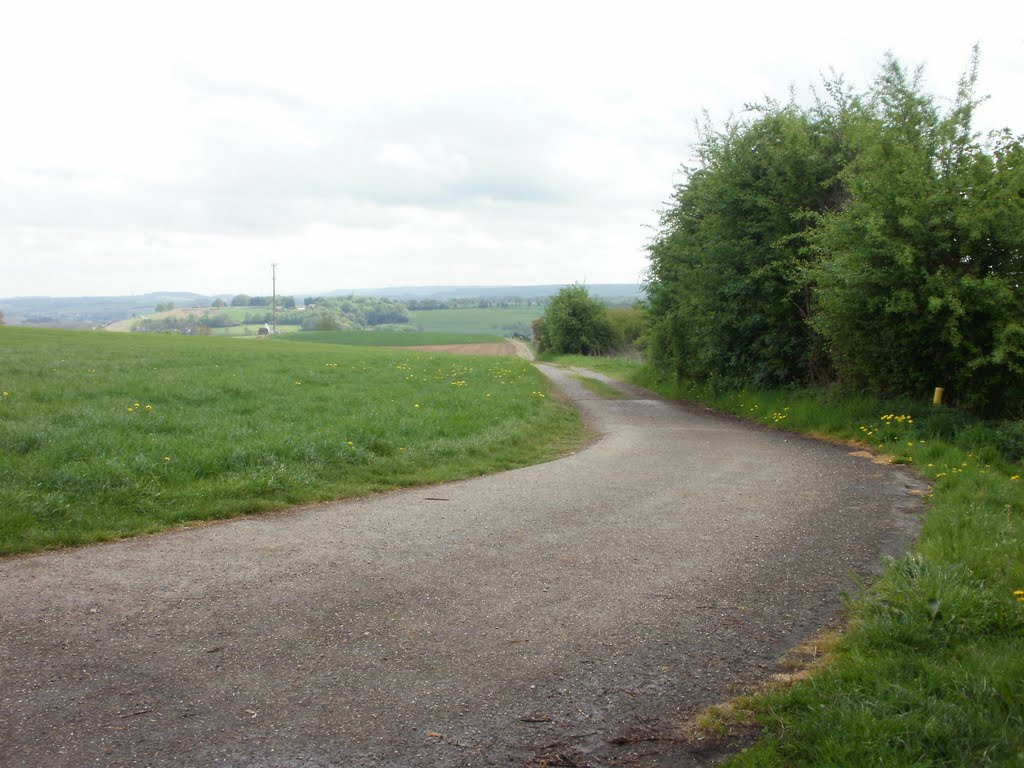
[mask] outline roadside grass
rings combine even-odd
[[[469,357],[342,346],[140,334],[115,334],[0,327],[0,553],[11,554],[85,543],[163,529],[189,521],[220,518],[394,488],[452,480],[539,462],[573,450],[585,433],[575,411],[546,396],[547,382],[531,365],[514,358]]]
[[[287,340],[354,346],[384,347],[433,346],[478,343],[500,343],[504,341],[503,337],[496,335],[479,333],[469,334],[434,332],[418,332],[411,330],[405,331],[392,330],[320,331],[310,331],[288,336]]]
[[[572,376],[587,390],[603,398],[610,399],[623,399],[629,396],[603,381],[589,377],[576,375],[578,376]]]
[[[909,465],[933,483],[922,533],[910,554],[888,562],[880,579],[849,600],[850,624],[831,652],[830,660],[795,685],[772,687],[744,702],[760,724],[763,736],[755,745],[724,764],[732,768],[752,766],[957,766],[1024,765],[1024,480],[1020,462],[1024,452],[1024,426],[1019,422],[983,422],[951,409],[933,407],[929,400],[884,402],[866,397],[841,396],[829,391],[716,392],[706,387],[661,380],[647,367],[624,360],[562,357],[553,362],[585,366],[654,390],[669,398],[688,399],[774,427],[857,444]]]

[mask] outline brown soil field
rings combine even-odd
[[[395,349],[436,352],[440,352],[463,355],[516,356],[532,361],[533,357],[528,347],[520,342],[506,341],[499,343],[476,343],[441,345],[431,345],[404,347],[390,347]]]

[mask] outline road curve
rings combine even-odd
[[[919,504],[907,491],[922,486],[906,471],[851,456],[848,449],[750,425],[630,388],[627,400],[599,399],[563,370],[542,366],[602,436],[589,448],[559,461],[478,479],[226,522],[98,546],[0,561],[0,766],[480,766],[575,765],[691,765],[703,760],[669,738],[685,715],[769,674],[783,651],[836,617],[841,591],[905,545]]]

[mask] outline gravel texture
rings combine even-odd
[[[518,766],[701,765],[711,758],[671,738],[686,716],[770,675],[784,651],[837,618],[842,594],[907,545],[921,504],[909,491],[924,486],[908,472],[850,455],[850,449],[750,425],[691,406],[671,404],[632,387],[626,400],[599,399],[558,368],[542,366],[601,436],[587,449],[555,462],[474,480],[309,507],[91,547],[0,561],[0,766]]]

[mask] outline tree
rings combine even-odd
[[[222,308],[227,306],[227,302],[221,298],[215,298],[212,303],[212,307],[217,308]]]
[[[175,305],[174,302],[168,301],[158,303],[155,308],[155,312],[159,313],[162,312],[166,312],[174,309]]]
[[[922,92],[919,70],[911,75],[891,56],[868,95],[855,105],[848,136],[855,155],[842,174],[850,196],[846,205],[821,217],[810,239],[819,261],[812,274],[816,286],[814,326],[827,340],[843,384],[886,394],[919,394],[944,385],[956,401],[975,411],[996,414],[1019,409],[1024,392],[1024,301],[1019,288],[1024,260],[1024,147],[1007,132],[993,136],[984,147],[971,127],[977,69],[977,51],[970,70],[962,79],[956,104],[943,116],[932,97]]]
[[[0,311],[0,325],[4,325],[5,324],[4,315],[2,311]]]
[[[704,125],[698,147],[699,167],[690,170],[687,181],[677,187],[671,207],[662,214],[661,230],[649,247],[650,266],[646,285],[653,319],[650,355],[657,366],[685,378],[716,382],[726,386],[780,386],[820,378],[823,366],[820,340],[807,322],[811,309],[811,295],[804,270],[809,257],[799,236],[806,228],[806,212],[827,210],[841,195],[835,177],[842,164],[842,144],[838,134],[843,96],[840,88],[835,88],[836,106],[820,102],[813,111],[771,102],[755,109],[757,117],[747,122],[730,121],[721,131]]]
[[[240,307],[249,306],[251,297],[245,294],[239,294],[234,296],[231,302],[231,307]]]
[[[595,355],[610,351],[613,341],[613,330],[602,304],[591,296],[585,285],[575,284],[563,288],[553,297],[546,310],[540,330],[543,347],[557,354],[578,354]]]

